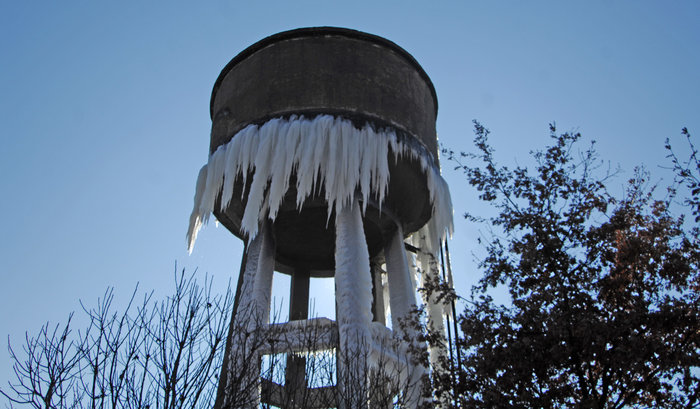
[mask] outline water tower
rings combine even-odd
[[[188,235],[190,250],[200,228],[213,213],[218,221],[246,243],[215,407],[258,407],[261,401],[279,407],[388,407],[392,402],[380,401],[377,388],[412,407],[420,401],[420,378],[430,369],[410,358],[411,345],[420,349],[416,329],[401,321],[411,317],[421,280],[436,280],[441,273],[435,260],[443,240],[451,230],[452,214],[449,192],[439,170],[436,130],[437,97],[429,77],[411,55],[389,40],[362,32],[340,28],[320,27],[287,31],[266,38],[245,49],[227,64],[214,84],[211,100],[212,128],[208,163],[200,170]],[[309,279],[316,277],[335,277],[336,320],[309,317]],[[291,275],[289,323],[269,324],[273,271]],[[334,385],[311,386],[307,360],[322,350],[335,352]],[[265,356],[285,352],[284,383],[260,376]],[[441,331],[443,324],[442,306],[430,298],[424,300],[428,313],[428,324]],[[396,380],[406,387],[398,391],[389,380]],[[431,363],[442,352],[430,349]],[[385,326],[386,315],[390,315],[392,331]]]

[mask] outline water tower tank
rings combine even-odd
[[[292,276],[290,319],[307,319],[309,277],[335,277],[340,351],[366,344],[372,336],[371,325],[386,313],[381,297],[381,273],[387,277],[392,321],[408,313],[415,304],[416,293],[407,262],[404,239],[420,229],[424,254],[436,254],[440,242],[451,229],[451,207],[449,192],[439,170],[436,129],[437,101],[435,89],[427,74],[410,54],[387,39],[354,30],[328,27],[296,29],[270,36],[245,49],[227,64],[215,82],[210,105],[212,124],[209,162],[200,170],[188,237],[190,250],[199,230],[211,213],[231,232],[248,243],[247,254],[252,252],[255,266],[243,266],[237,293],[238,309],[258,305],[262,311],[261,322],[268,320],[272,269]],[[300,366],[290,361],[287,371]],[[440,312],[432,315],[442,325]],[[386,264],[384,273],[374,267]],[[423,268],[430,274],[427,260]],[[222,385],[227,374],[222,369]]]
[[[247,48],[227,64],[215,83],[210,105],[213,124],[209,153],[230,142],[235,134],[251,124],[260,125],[273,118],[288,118],[294,115],[310,119],[324,114],[346,119],[359,129],[367,125],[378,131],[391,130],[406,144],[430,157],[433,165],[437,165],[437,146],[435,124],[437,112],[437,100],[434,88],[429,78],[412,56],[392,42],[380,37],[348,29],[322,27],[293,30],[268,37]],[[292,183],[274,221],[277,271],[288,271],[301,265],[306,267],[316,276],[333,275],[334,229],[332,217],[329,222],[325,192],[319,191],[307,198],[300,212],[296,202],[297,193]],[[401,223],[405,234],[412,233],[425,224],[433,212],[425,173],[418,159],[404,158],[395,161],[392,154],[389,161],[390,180],[387,193],[380,206],[376,195],[371,196],[365,216],[365,232],[371,256],[379,254],[396,220]],[[239,194],[244,188],[241,180],[234,188],[233,199],[224,211],[219,205],[213,209],[217,219],[235,235],[244,238],[241,223],[247,198]],[[327,157],[329,164],[334,167],[339,158]],[[360,172],[356,168],[347,172]]]

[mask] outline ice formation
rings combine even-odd
[[[267,226],[263,226],[263,231],[250,242],[238,305],[238,310],[232,325],[233,329],[231,333],[233,346],[228,352],[228,372],[226,388],[228,393],[224,395],[224,407],[235,406],[239,401],[248,402],[257,402],[259,398],[259,391],[257,387],[250,387],[258,383],[258,374],[249,362],[256,362],[260,356],[260,352],[256,346],[262,342],[264,334],[257,329],[269,323],[270,302],[274,265],[274,248]],[[230,403],[231,393],[240,398]]]
[[[349,120],[328,115],[320,115],[310,119],[294,115],[288,118],[274,118],[261,125],[250,125],[240,131],[226,144],[220,146],[209,158],[208,162],[199,172],[193,209],[187,234],[188,250],[191,251],[200,228],[207,222],[214,208],[217,197],[221,192],[221,211],[226,210],[232,198],[235,183],[240,180],[244,185],[250,174],[253,178],[250,189],[242,193],[249,196],[242,220],[242,230],[251,239],[256,236],[259,222],[266,218],[275,219],[284,195],[288,191],[291,173],[296,173],[297,205],[300,209],[306,199],[323,187],[328,205],[328,215],[350,204],[359,189],[364,213],[370,196],[375,197],[380,207],[388,190],[389,178],[389,152],[396,158],[407,157],[418,160],[426,177],[433,210],[428,229],[430,245],[437,250],[440,241],[452,232],[452,206],[448,188],[430,154],[424,146],[411,138],[400,138],[392,128],[376,129],[368,124],[359,129]]]
[[[396,331],[410,331],[415,329],[403,326],[401,322],[402,319],[410,318],[411,312],[416,307],[415,289],[411,279],[411,275],[407,263],[407,259],[404,248],[403,235],[400,226],[397,231],[391,238],[385,250],[386,264],[390,298],[389,303],[392,314],[392,328]],[[410,334],[411,339],[417,334]]]
[[[428,283],[439,283],[439,268],[437,262],[437,253],[429,251],[426,234],[420,232],[411,236],[410,240],[416,248],[425,250],[420,250],[416,256],[417,263],[413,267],[418,269],[421,282],[421,287],[425,288]],[[427,317],[427,323],[431,331],[444,335],[445,333],[443,304],[438,301],[438,294],[434,291],[427,294],[423,293],[424,303],[426,307]],[[447,353],[444,345],[437,344],[435,345],[430,345],[429,351],[430,361],[433,368],[437,367],[441,359]]]
[[[335,252],[336,268],[335,272],[336,288],[336,302],[338,310],[338,328],[341,356],[338,361],[339,369],[338,385],[341,389],[342,396],[350,397],[347,408],[366,408],[369,396],[358,396],[352,380],[366,380],[366,365],[357,361],[367,358],[367,349],[371,340],[370,326],[371,320],[372,289],[368,250],[366,245],[361,214],[356,198],[351,203],[336,213],[336,248]]]
[[[362,338],[362,342],[367,343],[369,335],[367,332],[369,324],[372,320],[371,310],[372,300],[372,287],[369,260],[369,255],[365,240],[359,206],[356,202],[344,208],[336,215],[336,244],[335,255],[336,267],[335,271],[336,289],[336,301],[339,312],[338,320],[339,324],[341,341],[355,337]]]

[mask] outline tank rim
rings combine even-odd
[[[210,101],[210,116],[212,120],[214,117],[213,107],[216,96],[221,84],[226,76],[233,67],[256,52],[274,43],[297,38],[329,36],[334,35],[357,39],[377,44],[388,48],[396,52],[408,61],[413,66],[428,85],[433,98],[435,109],[435,114],[437,118],[438,106],[437,95],[433,83],[423,68],[412,55],[392,41],[380,36],[356,30],[346,28],[325,26],[319,27],[308,27],[295,29],[281,32],[262,39],[243,50],[227,63],[217,78],[214,85]]]

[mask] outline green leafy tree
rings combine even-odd
[[[469,183],[479,191],[479,199],[495,206],[497,215],[484,219],[467,214],[467,219],[488,224],[491,234],[485,243],[486,257],[479,263],[484,275],[474,289],[460,320],[461,336],[458,342],[462,358],[458,365],[456,381],[437,382],[437,388],[451,395],[457,406],[483,408],[513,407],[522,408],[692,408],[700,406],[700,322],[698,310],[700,303],[700,246],[698,226],[672,214],[678,187],[688,186],[688,196],[682,201],[697,212],[699,168],[693,144],[689,161],[680,161],[667,144],[678,179],[664,199],[649,183],[649,175],[639,168],[628,182],[622,198],[616,198],[605,189],[611,173],[605,172],[592,146],[579,150],[579,133],[559,133],[550,125],[551,146],[533,153],[535,168],[517,167],[511,169],[498,165],[488,140],[489,130],[475,122],[475,154],[444,152],[464,172]],[[507,290],[511,301],[500,305],[490,296],[495,287]]]

